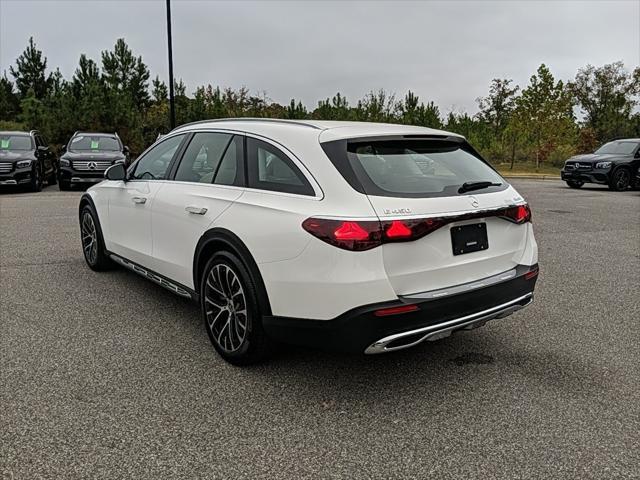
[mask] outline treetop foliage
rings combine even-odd
[[[558,164],[572,154],[591,151],[598,145],[616,137],[640,137],[640,66],[629,72],[620,61],[598,67],[588,65],[580,69],[573,80],[566,82],[555,78],[548,67],[542,63],[526,85],[518,86],[510,79],[495,77],[489,85],[487,97],[477,98],[479,112],[472,116],[465,112],[450,112],[445,115],[433,101],[424,101],[410,90],[401,98],[383,89],[370,92],[352,104],[339,91],[331,98],[321,99],[311,111],[300,100],[292,99],[285,106],[274,102],[263,92],[253,95],[245,86],[235,89],[209,85],[197,87],[190,96],[182,79],[174,83],[177,124],[206,119],[249,116],[275,118],[345,120],[398,123],[436,128],[462,134],[492,162],[529,162]],[[46,58],[31,37],[27,47],[10,68],[0,78],[0,128],[25,129],[37,128],[55,145],[64,144],[75,130],[117,131],[134,153],[139,153],[169,128],[168,86],[157,76],[150,81],[151,75],[141,56],[136,56],[123,39],[118,39],[112,49],[101,52],[100,64],[83,54],[71,79],[65,80],[59,70],[48,71]]]

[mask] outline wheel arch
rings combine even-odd
[[[82,220],[82,212],[85,207],[88,206],[92,209],[96,219],[98,233],[102,239],[103,243],[105,238],[101,227],[101,221],[99,217],[98,211],[93,200],[93,199],[89,193],[84,193],[81,198],[79,204],[78,217],[80,223]]]
[[[196,247],[193,260],[193,276],[194,290],[199,296],[201,278],[208,259],[215,253],[222,250],[229,251],[237,256],[252,275],[258,295],[261,311],[265,315],[271,315],[271,310],[268,295],[259,269],[255,260],[247,247],[239,237],[227,229],[216,227],[205,232],[201,237]]]

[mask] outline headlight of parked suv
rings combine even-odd
[[[610,167],[612,163],[613,162],[604,161],[606,162],[600,162],[596,163],[595,167],[599,169],[605,169]]]
[[[32,161],[33,160],[25,160],[21,161],[18,161],[16,164],[16,168],[26,168],[30,166]]]
[[[69,160],[61,158],[59,162],[61,166],[67,166],[67,168],[71,164]]]

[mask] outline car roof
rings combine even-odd
[[[87,132],[79,131],[74,133],[74,137],[78,135],[95,136],[108,136],[116,138],[119,136],[115,133],[99,132]]]
[[[620,142],[640,142],[640,138],[616,138],[618,139],[614,139],[607,142],[605,143]]]
[[[344,121],[274,119],[267,118],[231,118],[223,119],[207,120],[186,124],[176,128],[172,132],[185,132],[202,129],[225,129],[257,134],[258,135],[285,137],[290,134],[315,136],[322,142],[353,138],[384,136],[388,135],[453,136],[462,137],[457,134],[430,128],[417,126],[383,123]]]
[[[25,136],[31,136],[31,133],[33,132],[15,131],[0,131],[0,134],[5,135]]]

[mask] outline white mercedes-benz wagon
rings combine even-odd
[[[118,163],[106,171],[106,180],[88,190],[81,199],[79,213],[84,256],[89,267],[99,271],[119,263],[176,293],[199,302],[206,331],[216,351],[230,363],[245,364],[263,359],[278,341],[375,354],[402,349],[509,315],[531,303],[539,266],[529,206],[516,190],[489,165],[461,135],[415,126],[351,122],[232,119],[199,122],[178,127],[146,150],[128,169]]]

